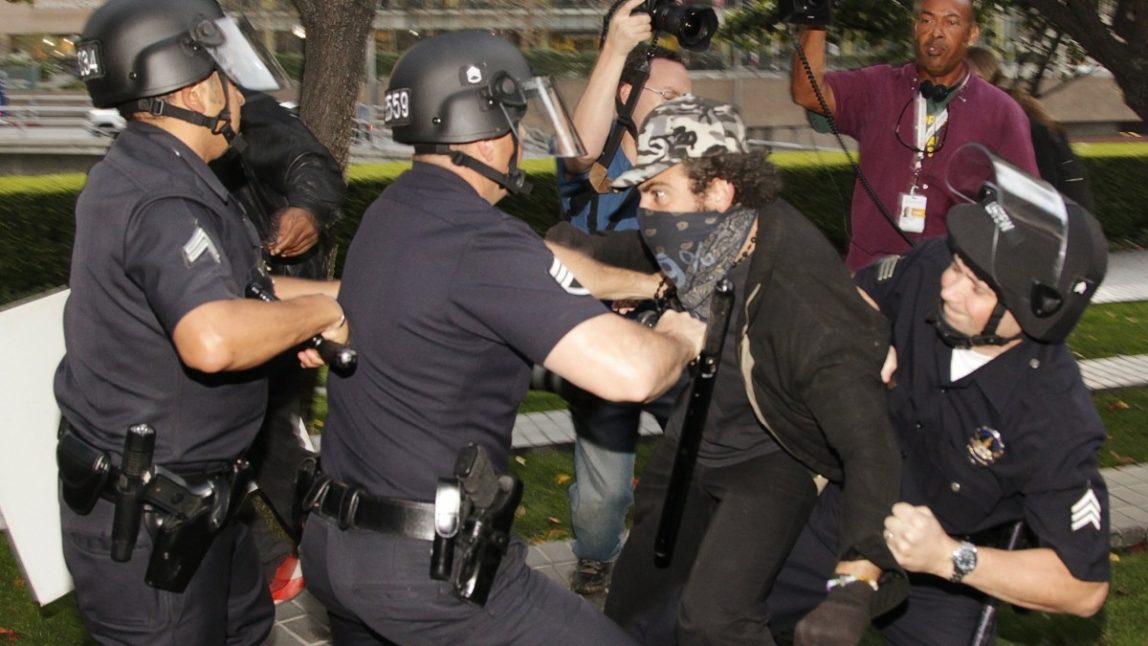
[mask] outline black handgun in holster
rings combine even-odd
[[[481,605],[485,604],[502,558],[506,554],[515,512],[521,499],[523,488],[522,482],[510,474],[497,474],[484,448],[469,443],[460,453],[455,465],[454,478],[440,479],[435,508],[436,534],[432,550],[431,577],[438,580],[449,580],[456,595],[465,600]]]
[[[154,537],[154,544],[144,582],[153,587],[176,592],[183,591],[198,568],[218,532],[232,520],[246,494],[251,475],[249,462],[242,458],[235,461],[229,470],[201,478],[199,482],[192,483],[159,467],[145,498],[156,511],[145,516]]]
[[[114,502],[111,555],[113,560],[123,562],[131,559],[141,523],[145,524],[153,539],[153,547],[145,577],[146,584],[160,589],[182,592],[196,571],[215,535],[234,515],[246,492],[250,469],[246,460],[240,459],[215,473],[186,478],[153,463],[155,433],[146,423],[129,427],[121,467],[112,467],[108,453],[93,446],[63,427],[57,448],[62,497],[69,508],[81,515],[89,514],[100,497]]]

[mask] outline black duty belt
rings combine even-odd
[[[370,495],[360,489],[321,476],[316,480],[305,504],[305,508],[318,512],[336,522],[340,529],[359,528],[381,533],[431,541],[435,535],[435,516],[433,503],[411,501]]]

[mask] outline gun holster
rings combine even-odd
[[[296,533],[296,540],[301,534],[302,526],[306,516],[312,508],[315,498],[309,497],[320,475],[320,464],[318,455],[309,455],[300,462],[296,472],[292,497],[291,517],[289,520],[292,531]]]
[[[449,571],[449,579],[456,597],[481,605],[485,604],[501,561],[507,550],[515,512],[522,497],[523,485],[515,476],[496,473],[485,450],[471,443],[461,451],[455,467],[455,479],[440,479],[435,509],[436,535],[432,549],[431,578],[443,580]]]
[[[229,466],[210,474],[183,477],[163,467],[153,466],[138,496],[133,497],[130,504],[141,506],[143,523],[153,538],[153,547],[145,577],[146,584],[160,589],[182,592],[202,561],[216,533],[233,518],[245,495],[250,477],[250,466],[242,457]],[[126,504],[116,498],[115,483],[120,470],[112,465],[108,453],[89,444],[62,424],[57,449],[62,498],[69,508],[81,515],[89,514],[101,496],[117,504]],[[129,559],[136,529],[131,534],[124,560]]]
[[[152,587],[181,593],[194,575],[216,536],[234,517],[243,501],[251,478],[250,465],[245,459],[238,459],[228,472],[197,478],[198,482],[190,482],[159,467],[144,496],[150,507],[143,518],[153,538],[153,548],[144,581]]]
[[[56,452],[62,498],[70,509],[80,515],[87,515],[107,490],[112,477],[112,466],[108,453],[88,444],[68,429],[66,422],[62,422]]]

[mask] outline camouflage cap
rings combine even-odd
[[[635,186],[684,161],[729,153],[748,153],[744,124],[734,108],[730,105],[691,95],[685,95],[662,104],[650,112],[638,134],[638,159],[633,169],[622,174],[612,182],[613,189],[623,189]]]

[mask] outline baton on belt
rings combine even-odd
[[[155,432],[148,424],[138,424],[130,427],[125,438],[125,446],[117,480],[115,484],[115,502],[112,531],[111,559],[116,562],[125,562],[130,561],[140,527],[144,489],[151,477],[152,464],[155,442]]]
[[[357,362],[357,354],[354,349],[334,341],[325,338],[320,335],[316,335],[304,342],[304,346],[315,348],[326,363],[336,372],[340,374],[346,374],[354,370]],[[270,303],[278,301],[278,297],[269,289],[257,281],[253,280],[247,284],[245,291],[246,297],[255,298]]]
[[[969,646],[985,646],[992,643],[999,600],[994,597],[990,597],[984,603],[978,618],[977,626]],[[1009,529],[1003,549],[1011,551],[1017,547],[1023,534],[1024,524],[1022,520],[1017,520]]]
[[[671,560],[684,509],[688,488],[704,428],[733,306],[733,286],[731,280],[723,279],[716,286],[711,305],[711,312],[702,351],[697,361],[690,391],[688,405],[677,446],[672,473],[666,493],[655,541],[655,564],[661,568],[667,567]]]

